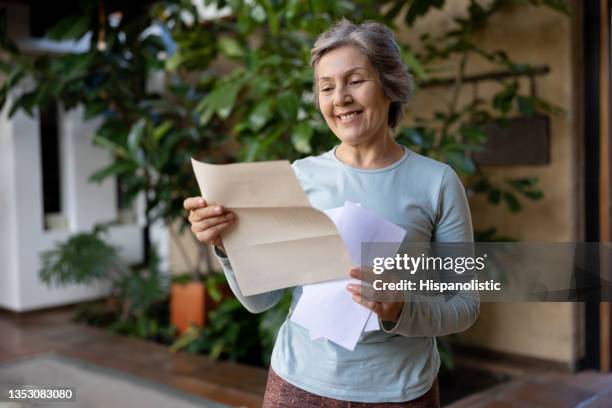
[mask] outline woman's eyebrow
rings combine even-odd
[[[344,75],[348,75],[360,70],[367,71],[367,69],[363,67],[359,66],[348,69],[341,74]],[[324,76],[323,77],[319,77],[319,81],[330,80],[332,79],[332,77]]]

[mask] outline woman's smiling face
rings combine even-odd
[[[319,106],[327,124],[333,132],[342,142],[352,146],[373,141],[388,134],[388,116],[390,101],[385,95],[378,76],[367,56],[354,47],[344,46],[328,52],[321,58],[315,68]]]

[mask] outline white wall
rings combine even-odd
[[[68,221],[68,228],[64,230],[44,230],[41,156],[38,120],[21,113],[16,114],[9,122],[5,109],[0,120],[0,189],[3,193],[0,199],[0,306],[15,311],[23,311],[71,303],[103,296],[108,290],[108,284],[48,288],[38,278],[41,252],[53,247],[54,243],[66,239],[75,232],[90,230],[95,223],[116,219],[117,213],[114,180],[107,180],[101,184],[93,184],[88,181],[89,176],[109,162],[108,152],[93,145],[90,139],[97,123],[82,123],[80,110],[74,110],[60,116],[60,139],[63,209]],[[140,225],[132,224],[111,228],[109,242],[121,248],[121,256],[129,262],[140,262],[143,250],[142,229]]]
[[[18,277],[14,272],[18,269],[17,260],[16,223],[16,192],[14,180],[14,153],[13,138],[10,131],[11,127],[7,119],[7,108],[0,112],[0,307],[7,307],[18,303]]]
[[[111,159],[108,152],[92,145],[91,137],[97,124],[93,122],[83,123],[81,109],[60,113],[59,128],[61,163],[62,210],[67,222],[66,230],[44,231],[40,140],[38,119],[19,113],[9,120],[7,116],[10,99],[0,114],[0,307],[16,311],[23,311],[71,303],[102,296],[108,292],[107,284],[85,287],[48,288],[39,281],[40,253],[53,247],[55,242],[65,240],[74,233],[90,230],[96,223],[117,219],[115,179],[108,179],[102,184],[89,183],[88,179],[93,172],[103,167]],[[29,8],[25,5],[0,2],[7,9],[9,35],[22,47],[22,51],[33,53],[60,53],[81,52],[85,50],[88,42],[87,37],[78,42],[71,41],[57,42],[29,38]],[[136,207],[138,221],[134,224],[113,227],[109,232],[108,241],[119,248],[121,256],[130,263],[141,262],[143,251],[143,201],[141,196]],[[162,224],[151,227],[151,239],[156,245],[162,261],[162,270],[168,265],[169,246],[167,229]]]

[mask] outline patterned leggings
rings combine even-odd
[[[403,402],[364,403],[358,402],[343,401],[316,395],[298,388],[290,384],[281,378],[270,368],[268,378],[263,404],[263,408],[318,408],[322,407],[329,408],[432,408],[440,408],[438,382],[437,378],[428,392],[414,400]]]

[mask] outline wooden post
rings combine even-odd
[[[610,84],[610,49],[611,45],[610,32],[610,0],[600,0],[600,68],[599,72],[600,98],[599,116],[600,120],[600,142],[599,197],[600,242],[610,242],[612,235],[612,213],[612,197],[611,192],[612,174],[611,155],[612,157],[610,126],[610,99],[611,95]],[[612,343],[611,339],[612,323],[612,303],[603,301],[600,305],[600,368],[602,372],[610,372],[612,365]],[[611,265],[606,253],[602,250],[600,260],[600,266],[603,277],[606,278]]]

